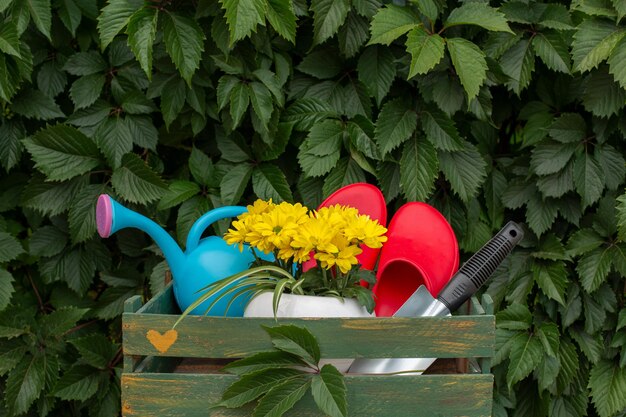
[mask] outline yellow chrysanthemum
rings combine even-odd
[[[282,203],[261,214],[255,223],[251,225],[251,231],[248,235],[247,241],[253,246],[257,247],[264,252],[268,253],[276,249],[283,250],[282,256],[288,256],[288,252],[291,248],[291,242],[298,232],[299,225],[306,221],[308,209],[299,203],[294,205],[287,203]]]
[[[247,214],[252,215],[256,215],[265,213],[273,209],[275,206],[271,198],[267,202],[261,199],[257,199],[252,205],[247,205],[247,213],[244,213],[245,216]]]
[[[369,216],[363,215],[359,215],[347,224],[344,230],[344,234],[349,241],[356,243],[361,243],[371,248],[380,248],[387,239],[387,237],[383,235],[386,233],[387,229],[379,224],[377,220],[372,220]]]
[[[240,251],[243,251],[243,244],[247,241],[247,237],[250,232],[250,224],[251,216],[244,216],[242,219],[236,220],[232,222],[232,227],[224,236],[224,238],[229,245],[238,244]]]
[[[319,252],[315,254],[315,259],[319,260],[322,267],[330,270],[333,266],[337,266],[343,274],[348,273],[353,266],[359,264],[356,256],[362,253],[362,249],[355,245],[347,244],[347,240],[344,238],[336,238],[333,243],[338,247],[338,251],[333,253],[325,252]]]

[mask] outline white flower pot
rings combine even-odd
[[[278,307],[276,316],[285,318],[336,317],[374,317],[376,315],[368,313],[366,309],[358,303],[357,299],[340,299],[333,297],[313,296],[290,294],[282,294]],[[244,311],[244,317],[274,317],[273,306],[273,292],[264,292],[253,298],[248,304]]]
[[[332,297],[297,295],[291,294],[282,294],[278,307],[276,316],[284,318],[339,317],[375,317],[374,313],[368,313],[366,309],[358,303],[356,299],[340,299]],[[244,317],[274,317],[273,306],[273,293],[269,292],[265,292],[260,294],[252,299],[244,310]],[[332,364],[341,372],[347,372],[354,359],[349,358],[347,359],[333,359],[320,361],[320,367],[328,363]]]

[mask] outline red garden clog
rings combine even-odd
[[[384,197],[379,188],[373,185],[366,183],[353,183],[339,189],[333,193],[323,201],[319,208],[332,206],[338,204],[355,208],[359,211],[360,214],[369,215],[371,219],[376,220],[384,227],[387,223],[387,209]],[[363,246],[363,252],[357,258],[363,269],[373,270],[377,260],[381,248],[375,249]],[[304,263],[303,270],[305,271],[315,266],[315,260],[310,260]]]
[[[387,234],[388,240],[383,246],[378,267],[377,282],[373,289],[376,299],[375,313],[378,317],[392,316],[395,312],[420,285],[424,284],[433,296],[436,296],[458,268],[459,262],[458,244],[453,230],[443,215],[433,207],[425,203],[413,202],[402,206],[391,219]]]

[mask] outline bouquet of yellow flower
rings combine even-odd
[[[265,291],[274,290],[274,310],[275,314],[282,293],[286,291],[295,294],[333,296],[357,299],[369,312],[373,312],[374,302],[371,290],[359,282],[375,283],[374,272],[360,269],[357,257],[362,252],[361,245],[379,249],[386,240],[386,229],[367,215],[360,215],[357,209],[338,205],[312,210],[299,203],[293,204],[285,202],[275,204],[270,201],[258,200],[236,219],[224,237],[228,244],[238,244],[240,250],[252,250],[256,260],[250,269],[216,282],[207,287],[208,291],[197,301],[197,305],[227,287],[223,295],[231,294],[233,300],[247,292],[254,296]],[[271,256],[258,257],[258,251]]]

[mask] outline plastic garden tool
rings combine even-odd
[[[439,293],[435,299],[425,286],[420,286],[396,312],[393,317],[439,317],[448,316],[472,296],[487,280],[515,246],[523,237],[523,231],[515,222],[509,222],[490,240],[464,264]],[[379,374],[398,373],[420,374],[434,362],[436,358],[386,358],[382,359],[356,359],[349,368],[349,373]]]
[[[378,317],[392,316],[396,311],[420,285],[425,285],[432,295],[437,295],[457,269],[459,264],[459,253],[457,240],[452,228],[444,216],[432,206],[419,202],[405,203],[394,215],[389,225],[387,235],[388,239],[381,251],[377,274],[377,282],[373,289],[376,299],[376,313]]]
[[[105,238],[122,229],[130,227],[140,229],[152,237],[161,249],[173,274],[173,286],[174,294],[179,306],[183,311],[188,307],[202,294],[197,292],[208,284],[246,270],[255,259],[251,250],[240,251],[236,245],[228,245],[220,236],[209,236],[201,239],[203,233],[210,225],[219,220],[237,216],[245,212],[247,208],[238,206],[226,206],[214,209],[201,216],[192,226],[188,234],[185,253],[183,252],[173,238],[159,225],[146,217],[123,206],[105,194],[101,194],[98,199],[96,211],[97,229],[101,237]],[[249,294],[239,295],[228,308],[232,296],[225,296],[211,308],[208,314],[215,315],[242,316]],[[221,291],[194,309],[191,314],[205,314],[208,307],[215,298],[220,296]]]

